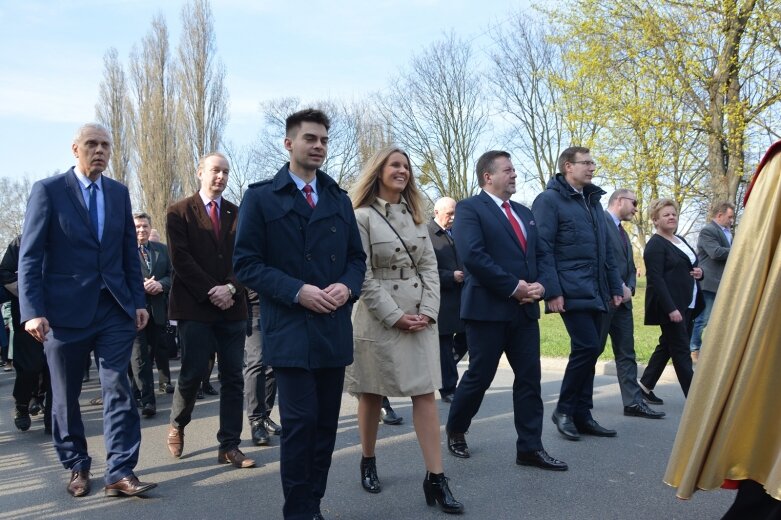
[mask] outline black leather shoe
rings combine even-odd
[[[448,450],[455,456],[461,458],[470,458],[471,455],[467,444],[465,440],[465,433],[455,433],[447,432]]]
[[[251,434],[253,442],[256,446],[263,446],[268,445],[270,441],[269,436],[265,428],[260,420],[251,422]]]
[[[566,439],[576,441],[580,439],[579,433],[572,419],[569,415],[554,411],[552,418],[553,423],[555,424],[558,430]]]
[[[564,471],[568,470],[568,465],[564,462],[552,457],[543,449],[542,450],[530,452],[517,452],[516,465],[533,466],[543,469],[555,471]]]
[[[214,396],[219,395],[219,391],[218,391],[210,384],[204,384],[202,387],[203,392],[208,395]]]
[[[434,506],[438,503],[443,512],[450,513],[459,514],[463,512],[463,505],[454,498],[448,484],[448,479],[442,474],[434,474],[427,472],[423,485],[424,495],[428,506]]]
[[[400,425],[403,421],[403,417],[398,416],[395,412],[391,406],[387,397],[383,397],[381,411],[381,419],[384,424],[389,425]]]
[[[618,434],[616,431],[602,427],[597,421],[592,418],[590,418],[583,422],[576,424],[577,430],[582,434],[603,437],[614,437]]]
[[[172,394],[174,391],[174,386],[170,383],[161,383],[159,386],[159,391],[162,393],[168,394]]]
[[[156,407],[153,403],[148,403],[143,406],[141,413],[143,417],[152,417],[157,414],[156,413]]]
[[[90,490],[90,476],[89,471],[73,471],[67,489],[68,493],[75,497],[80,497],[89,494]]]
[[[640,417],[652,419],[661,419],[666,415],[665,412],[657,411],[650,408],[643,401],[629,406],[624,406],[624,415],[629,416]]]
[[[271,418],[266,416],[261,419],[261,423],[265,429],[268,434],[273,435],[280,435],[282,430],[281,426],[274,422]]]
[[[22,410],[16,409],[15,414],[14,423],[17,429],[21,431],[26,431],[30,428],[31,424],[31,419],[28,409]]]
[[[445,393],[441,394],[441,400],[446,403],[452,403],[452,402],[454,398],[454,393],[450,392]]]
[[[644,401],[649,404],[659,405],[663,405],[664,401],[653,393],[652,389],[647,392],[641,388],[641,391]]]
[[[361,483],[364,490],[371,493],[379,493],[381,490],[381,485],[377,474],[376,465],[376,457],[362,457],[360,463]]]
[[[29,414],[32,416],[36,416],[42,411],[43,407],[39,399],[36,397],[31,400],[29,407]]]
[[[201,400],[205,398],[204,392],[202,388],[198,388],[196,395],[196,399]]]

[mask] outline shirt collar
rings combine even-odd
[[[74,166],[73,170],[75,174],[83,189],[88,190],[93,181],[86,176],[83,172],[81,172],[78,166]],[[97,177],[97,180],[93,182],[96,184],[98,189],[102,191],[102,174]]]
[[[199,195],[205,207],[206,206],[213,201],[201,191],[199,191]],[[219,210],[221,207],[221,202],[222,198],[220,194],[216,199],[213,199]]]
[[[606,211],[610,214],[616,226],[621,226],[621,220],[614,214],[610,211]]]
[[[307,183],[302,179],[296,175],[293,171],[288,168],[288,172],[291,178],[299,191],[302,191],[305,185],[308,184],[311,186],[312,190],[315,195],[317,194],[317,177],[315,176],[311,182]]]
[[[485,190],[483,190],[498,206],[502,207],[505,201],[504,201],[498,197],[491,193]]]

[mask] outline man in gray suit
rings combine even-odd
[[[722,202],[713,206],[712,213],[712,220],[701,229],[697,246],[697,253],[699,262],[704,274],[701,284],[705,305],[704,309],[694,322],[690,347],[692,362],[697,362],[702,342],[702,332],[707,325],[726,262],[730,251],[732,240],[731,228],[734,222],[734,215],[735,205],[729,202]]]
[[[624,407],[624,415],[629,416],[657,419],[664,417],[665,413],[651,409],[643,400],[643,393],[638,383],[634,343],[634,326],[632,310],[632,299],[636,286],[636,271],[631,244],[628,235],[622,226],[622,222],[631,220],[637,211],[637,200],[635,194],[627,189],[618,189],[610,196],[605,214],[608,244],[612,251],[623,285],[623,302],[617,307],[610,306],[608,312],[603,314],[601,331],[602,349],[604,349],[609,334],[616,364],[616,369]]]

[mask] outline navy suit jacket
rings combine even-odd
[[[366,270],[366,259],[354,213],[349,198],[325,172],[317,171],[318,202],[313,211],[291,178],[287,164],[270,180],[251,185],[245,193],[239,214],[233,262],[238,281],[260,294],[260,312],[264,362],[273,367],[328,368],[348,366],[353,360],[353,342],[351,316],[352,302],[347,303],[332,313],[315,313],[293,301],[305,282],[323,289],[331,284],[341,282],[351,290],[354,301],[359,296]]]
[[[538,281],[540,271],[537,227],[530,209],[510,200],[511,207],[521,219],[527,234],[527,250],[525,254],[507,217],[487,193],[481,193],[458,203],[453,228],[453,232],[456,249],[466,269],[461,304],[461,318],[470,320],[493,321],[508,321],[516,319],[519,302],[511,296],[521,279],[529,283]],[[539,319],[540,314],[539,303],[523,304],[523,310],[529,319]]]
[[[135,320],[136,310],[145,308],[145,299],[134,224],[128,190],[124,185],[104,176],[102,181],[105,204],[105,215],[102,241],[98,238],[92,227],[76,175],[72,167],[68,172],[38,181],[33,185],[27,207],[22,237],[19,264],[19,285],[21,317],[22,322],[38,317],[45,317],[53,327],[83,328],[90,325],[96,313],[102,285],[106,287],[129,317]]]

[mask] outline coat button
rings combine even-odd
[[[335,262],[336,258],[336,255],[331,255],[330,257],[332,262]]]
[[[398,285],[393,285],[393,289],[396,290],[398,289]]]
[[[420,308],[420,304],[416,304],[416,308]]]
[[[392,265],[391,268],[392,270],[396,270],[397,268],[397,266],[396,265]]]
[[[332,233],[335,233],[336,231],[336,227],[334,226],[333,225],[330,229]]]
[[[414,246],[411,246],[411,250],[413,251],[417,250],[417,246],[416,245],[412,245]]]
[[[218,256],[218,259],[222,259],[223,257],[223,255],[221,254],[216,255]]]
[[[400,252],[400,248],[397,247],[395,250],[395,252]]]
[[[415,283],[414,282],[413,287],[417,288],[418,287],[418,283]]]
[[[306,258],[307,261],[311,261],[311,254],[306,254],[305,258]]]
[[[406,209],[402,209],[402,214],[406,214],[406,212],[407,214]]]

